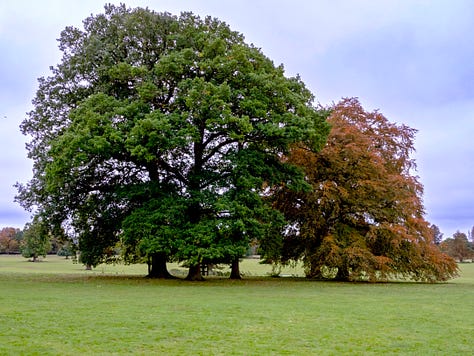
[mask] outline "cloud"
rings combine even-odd
[[[7,227],[13,227],[23,229],[25,222],[30,221],[30,214],[25,212],[20,208],[17,209],[10,208],[6,209],[0,210],[0,228]]]
[[[419,8],[412,6],[409,11],[405,7],[390,17],[384,12],[377,12],[384,15],[385,22],[376,21],[373,26],[363,25],[353,31],[348,32],[343,36],[330,34],[331,41],[322,53],[315,51],[311,61],[317,65],[315,69],[324,82],[321,86],[324,90],[329,89],[336,97],[338,91],[351,96],[357,91],[356,95],[370,97],[380,105],[385,105],[386,101],[401,103],[405,106],[434,105],[472,95],[474,87],[474,81],[465,81],[474,76],[474,68],[471,64],[474,59],[474,40],[465,34],[472,32],[472,24],[474,19],[467,16],[459,18],[459,12],[448,11],[442,16],[438,16],[442,9],[430,6]],[[365,13],[356,10],[352,15],[360,23]]]

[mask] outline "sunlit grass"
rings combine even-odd
[[[250,276],[241,281],[210,278],[207,282],[166,281],[145,279],[146,266],[106,266],[87,273],[82,266],[56,257],[48,257],[44,263],[29,263],[19,257],[0,256],[0,355],[17,355],[139,354],[196,355],[329,355],[350,354],[367,355],[374,354],[451,355],[470,354],[472,350],[474,307],[474,264],[461,265],[461,277],[447,283],[429,284],[401,282],[383,284],[319,282],[309,281],[302,278],[276,278],[260,277],[262,269],[272,267],[259,265],[257,261],[242,261],[242,271],[248,270]]]

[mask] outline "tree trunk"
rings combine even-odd
[[[241,279],[241,277],[239,265],[239,258],[237,258],[231,262],[231,270],[230,279]]]
[[[86,270],[92,270],[92,266],[90,264],[86,264],[85,267]]]
[[[322,279],[321,267],[312,263],[310,263],[310,267],[306,270],[305,269],[305,274],[306,278],[317,279]]]
[[[335,280],[340,281],[349,281],[350,279],[350,275],[349,271],[346,267],[342,266],[337,268],[339,269],[338,270],[336,275]]]
[[[190,266],[189,269],[188,274],[186,278],[186,280],[193,281],[203,281],[204,279],[201,273],[201,268],[200,264],[196,264],[198,265]]]
[[[148,276],[146,277],[153,278],[171,279],[175,277],[168,272],[166,262],[167,262],[166,253],[152,253],[151,256],[151,262],[149,259],[148,266]]]

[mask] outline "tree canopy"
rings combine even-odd
[[[32,258],[32,262],[36,262],[39,256],[47,257],[46,256],[51,247],[50,240],[49,231],[39,216],[35,216],[32,222],[25,225],[23,236],[23,240],[21,244],[21,252],[23,257],[28,258]]]
[[[456,276],[457,268],[454,260],[439,251],[433,240],[433,231],[425,219],[422,198],[423,187],[412,173],[416,163],[409,156],[414,149],[413,142],[415,130],[403,125],[392,124],[379,112],[366,112],[356,99],[345,99],[334,107],[328,121],[332,127],[325,147],[318,153],[303,145],[295,145],[287,158],[288,162],[304,167],[307,181],[313,187],[311,191],[299,192],[279,187],[275,193],[276,204],[291,222],[284,235],[280,250],[274,253],[283,263],[293,260],[303,259],[307,275],[314,278],[335,278],[345,280],[369,279],[378,280],[394,276],[426,281],[444,280]]]
[[[324,144],[328,130],[326,121],[327,111],[316,108],[311,94],[299,77],[286,78],[283,66],[276,66],[259,49],[245,43],[243,36],[231,30],[224,22],[208,17],[203,19],[190,13],[183,13],[179,17],[146,9],[107,5],[104,13],[86,18],[83,29],[68,27],[60,34],[59,47],[63,53],[62,61],[52,69],[51,76],[39,79],[39,88],[33,101],[34,107],[22,124],[22,132],[31,137],[27,153],[34,162],[34,177],[25,185],[18,185],[18,200],[26,209],[36,209],[50,228],[64,231],[78,242],[82,261],[94,266],[110,257],[110,249],[120,242],[129,262],[145,256],[162,264],[154,264],[156,277],[166,275],[162,267],[167,260],[184,261],[190,266],[189,279],[200,279],[199,265],[207,261],[234,261],[244,254],[250,240],[271,228],[280,230],[283,217],[264,200],[264,191],[281,184],[297,190],[305,186],[303,172],[292,163],[281,159],[293,144],[299,142],[316,151]]]

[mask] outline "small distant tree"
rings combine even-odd
[[[468,239],[472,247],[474,247],[474,225],[469,232],[468,230]]]
[[[62,244],[57,251],[57,255],[65,257],[67,259],[74,254],[74,247],[72,243],[73,242],[67,241],[63,243]]]
[[[36,262],[39,256],[45,257],[51,247],[50,240],[49,232],[45,225],[44,225],[39,217],[35,217],[32,222],[25,225],[23,242],[21,248],[21,252],[23,257],[28,258],[32,258],[32,262]]]
[[[440,245],[441,241],[442,243],[443,236],[443,232],[442,234],[438,226],[434,224],[433,223],[430,227],[432,234],[433,239],[433,243],[436,245]]]

